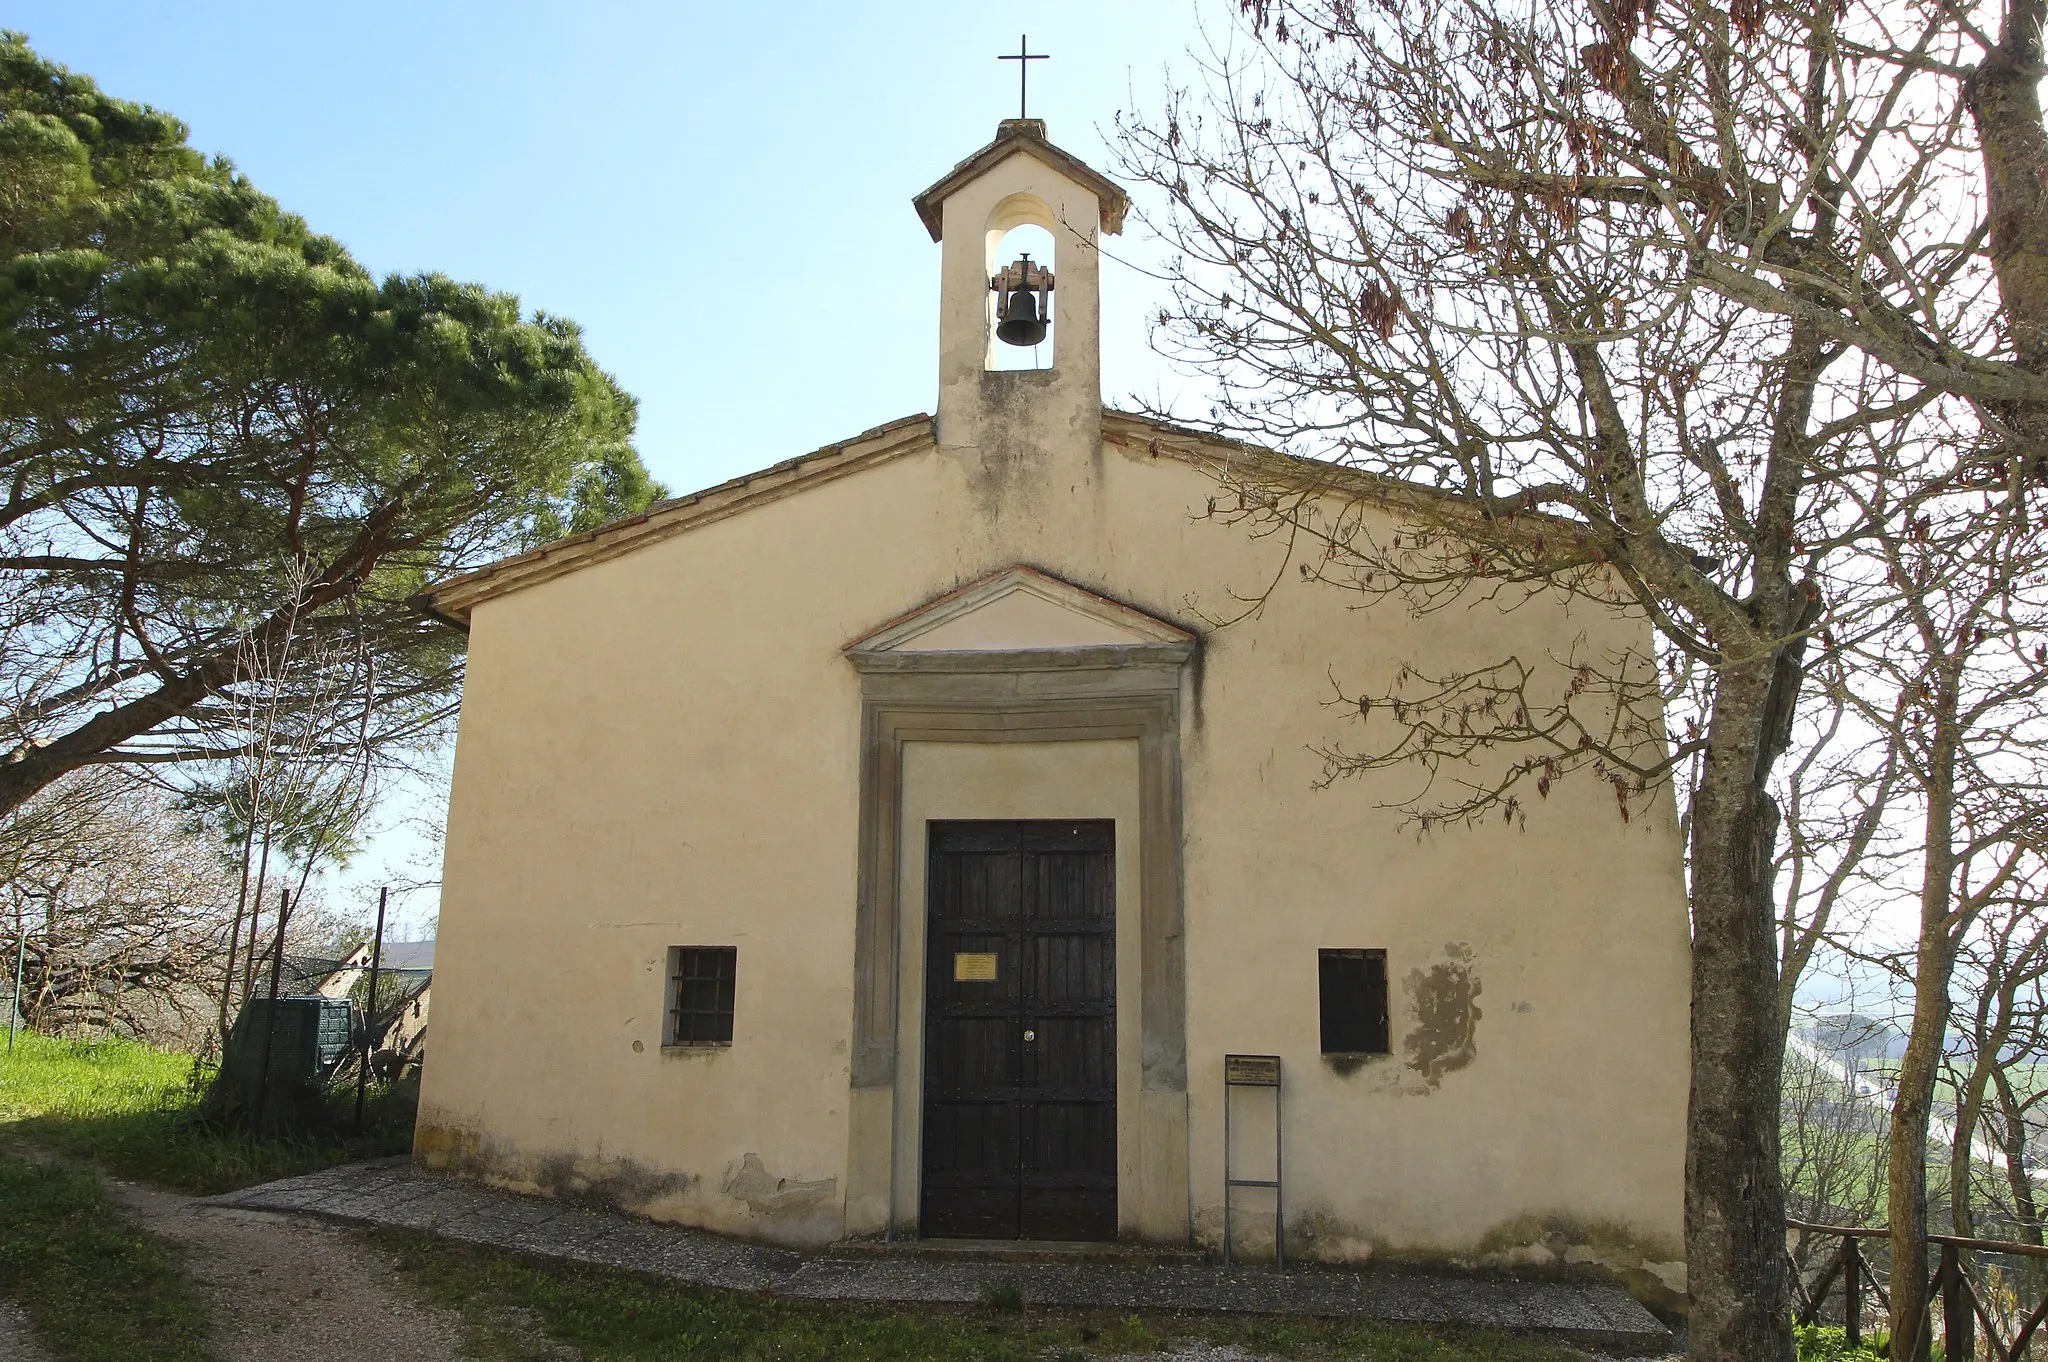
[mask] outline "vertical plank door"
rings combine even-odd
[[[965,822],[929,824],[927,974],[921,1232],[927,1236],[1051,1240],[1114,1239],[1116,1231],[1116,1144],[1113,821]]]

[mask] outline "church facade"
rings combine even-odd
[[[1646,626],[1577,601],[1419,617],[1296,577],[1281,545],[1204,514],[1238,448],[1101,405],[1097,240],[1122,225],[1124,194],[1020,118],[915,202],[942,255],[938,415],[918,415],[436,587],[428,607],[471,640],[447,835],[432,1054],[425,1071],[415,1157],[427,1166],[783,1244],[931,1237],[1222,1246],[1227,1102],[1233,1178],[1282,1185],[1228,1191],[1236,1251],[1342,1262],[1388,1254],[1476,1261],[1599,1262],[1654,1289],[1679,1287],[1689,984],[1680,842],[1670,800],[1627,822],[1598,783],[1563,781],[1520,831],[1500,825],[1415,832],[1391,808],[1406,780],[1365,776],[1320,787],[1322,748],[1346,737],[1330,684],[1587,645],[1646,648]],[[1050,368],[998,370],[999,326],[1040,321],[1055,314]],[[997,257],[1003,235],[1024,224],[1052,233],[1057,253],[1033,275]],[[1398,528],[1403,500],[1382,490],[1365,513]],[[1315,494],[1364,498],[1339,477]]]

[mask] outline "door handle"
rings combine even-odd
[[[1023,1034],[1024,1041],[1029,1042],[1035,1041],[1035,1031],[1030,1029],[1026,1029]]]

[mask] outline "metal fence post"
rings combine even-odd
[[[365,1008],[363,1043],[360,1056],[354,1120],[356,1132],[361,1134],[367,1081],[373,1043],[372,1031],[376,1009],[376,1000],[381,962],[381,944],[385,928],[388,886],[380,888],[379,905]]]
[[[25,968],[25,918],[18,911],[18,948],[13,974],[13,981],[9,1015],[8,1052],[12,1055],[15,1045],[17,1023],[22,1012],[20,996]]]
[[[1845,1235],[1842,1255],[1845,1301],[1845,1335],[1847,1346],[1852,1349],[1862,1346],[1861,1315],[1863,1297],[1860,1252],[1855,1235]]]
[[[278,1007],[285,932],[289,917],[290,901],[288,891],[280,890],[276,935],[272,961],[268,1007],[268,1023],[262,1054],[262,1067],[258,1083],[251,1130],[252,1139],[260,1137],[270,1093],[274,1045],[278,1021]]]

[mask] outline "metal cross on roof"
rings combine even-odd
[[[1032,54],[1028,52],[1028,38],[1020,34],[1020,51],[1016,54],[999,54],[999,60],[1017,60],[1020,64],[1020,119],[1027,118],[1027,83],[1028,61],[1048,59],[1050,54]]]

